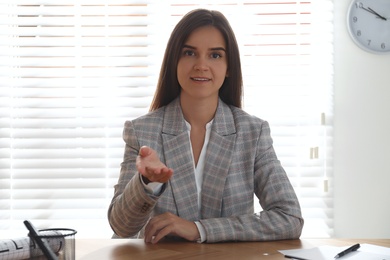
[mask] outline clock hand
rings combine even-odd
[[[375,14],[380,18],[386,21],[387,19],[387,18],[381,15],[380,15],[375,11],[369,7],[368,8],[371,12]]]
[[[387,21],[387,17],[386,19],[384,16],[382,16],[372,9],[370,7],[366,8],[362,5],[360,5],[360,9],[361,7],[362,9],[375,15],[379,18],[383,20]]]

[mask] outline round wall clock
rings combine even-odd
[[[348,9],[347,24],[350,35],[355,43],[364,50],[378,54],[390,54],[390,0],[352,0],[352,1]]]

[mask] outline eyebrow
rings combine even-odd
[[[213,47],[215,48],[210,48],[210,50],[215,51],[222,51],[226,52],[226,49],[222,47]],[[189,45],[185,44],[183,47],[183,48],[196,49],[197,49],[196,47]]]

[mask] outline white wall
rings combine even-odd
[[[349,36],[346,25],[346,13],[351,0],[334,0],[335,14],[335,54],[334,125],[334,177],[335,237],[352,238],[390,238],[390,55],[377,55],[368,53],[362,50],[353,43]]]

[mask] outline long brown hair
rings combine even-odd
[[[240,58],[238,46],[234,33],[226,17],[220,11],[201,9],[196,9],[186,14],[175,27],[170,36],[165,52],[161,68],[157,87],[150,109],[152,111],[168,104],[179,96],[181,89],[177,77],[177,67],[183,46],[191,33],[197,28],[210,25],[218,29],[222,34],[226,43],[227,51],[228,75],[225,79],[223,84],[219,91],[219,97],[226,103],[241,108],[242,90],[242,75]]]

